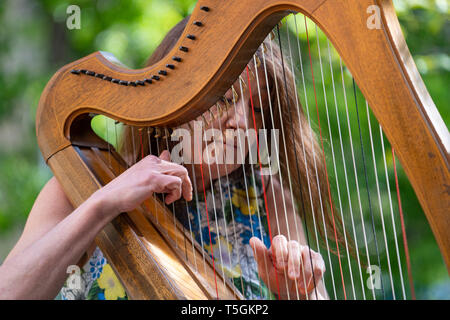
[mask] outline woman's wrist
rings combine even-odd
[[[105,224],[109,222],[116,217],[120,213],[117,207],[112,204],[110,200],[103,196],[101,189],[91,195],[91,196],[84,204],[87,206],[86,209],[93,213],[97,219]]]

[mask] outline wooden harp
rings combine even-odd
[[[199,0],[181,37],[170,53],[157,63],[144,69],[132,70],[118,65],[106,53],[96,52],[61,68],[49,81],[41,97],[37,113],[36,128],[39,146],[45,160],[62,186],[73,205],[78,206],[94,192],[114,177],[115,168],[118,172],[126,165],[111,146],[93,133],[90,124],[91,114],[101,114],[130,126],[158,128],[172,128],[199,117],[218,101],[237,79],[263,41],[284,17],[290,14],[300,13],[315,23],[327,37],[346,65],[400,160],[428,220],[448,269],[450,265],[450,178],[449,163],[450,135],[421,79],[405,42],[391,0],[363,0],[357,1],[335,0],[255,0],[250,2],[237,0],[221,1]],[[169,219],[164,220],[164,216],[171,216],[169,209],[153,198],[132,212],[123,213],[105,227],[97,237],[96,242],[112,265],[131,299],[226,299],[243,297],[219,270],[214,270],[212,260],[200,261],[201,250],[190,238],[188,232]],[[379,28],[368,28],[368,8],[377,8],[380,20]],[[196,263],[205,265],[200,268],[193,268]]]

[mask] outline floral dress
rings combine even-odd
[[[270,247],[270,241],[260,173],[256,170],[252,176],[249,171],[244,175],[243,170],[239,168],[229,175],[213,182],[212,187],[196,190],[193,201],[188,204],[189,219],[186,218],[186,205],[184,204],[184,215],[180,215],[181,209],[176,211],[179,215],[178,218],[195,239],[215,260],[215,268],[220,270],[229,277],[246,299],[271,299],[275,297],[268,289],[258,274],[258,270],[249,241],[252,236],[257,237],[265,243],[266,247]]]
[[[214,257],[216,269],[220,269],[231,280],[246,299],[274,299],[274,295],[265,285],[258,274],[258,270],[249,241],[251,237],[256,236],[265,243],[266,247],[270,247],[270,242],[261,179],[258,173],[245,175],[240,167],[226,177],[215,180],[209,188],[196,190],[193,200],[188,205],[183,201],[177,201],[175,205],[177,218],[183,224],[186,229],[191,231],[192,236],[210,255]],[[81,270],[81,281],[75,286],[70,276],[55,299],[123,300],[128,298],[120,282],[100,250],[96,248],[89,260]]]
[[[55,299],[60,300],[123,300],[127,299],[126,292],[109,264],[99,248],[97,247],[87,263],[79,270],[75,269],[75,272],[70,275],[63,286]]]

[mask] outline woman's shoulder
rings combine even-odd
[[[37,197],[30,213],[30,215],[40,215],[51,216],[58,220],[60,220],[64,218],[74,210],[74,208],[65,194],[63,189],[61,185],[53,175],[49,180],[44,186]]]

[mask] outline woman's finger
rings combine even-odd
[[[288,242],[288,277],[292,280],[296,280],[299,278],[300,274],[300,267],[301,255],[300,246],[298,242],[292,240]]]
[[[165,193],[166,191],[167,195],[165,199],[166,204],[170,204],[175,201],[181,198],[182,192],[182,179],[176,176],[170,176],[168,175],[163,178],[166,180]]]
[[[252,237],[249,242],[253,250],[254,256],[258,266],[258,271],[260,276],[267,285],[268,281],[267,276],[269,273],[269,269],[272,265],[269,255],[269,252],[267,248],[264,244],[260,239],[256,237]]]
[[[192,185],[186,168],[181,165],[175,163],[171,163],[171,159],[170,152],[167,150],[163,150],[165,151],[162,151],[159,158],[167,162],[170,162],[168,165],[169,165],[170,169],[168,173],[180,177],[182,180],[182,192],[183,196],[187,201],[191,201],[192,199]]]
[[[170,161],[170,152],[167,150],[163,150],[160,155],[159,158],[162,160],[166,161]]]
[[[282,272],[286,270],[288,262],[289,254],[287,244],[287,240],[285,236],[281,235],[276,235],[272,240],[272,245],[271,247],[272,255],[275,260],[275,265],[277,269],[278,272]]]
[[[303,246],[301,249],[302,252],[303,264],[305,270],[306,286],[306,292],[310,293],[313,289],[317,286],[321,279],[324,271],[325,266],[322,259],[321,255],[312,250],[308,246]]]
[[[181,166],[181,172],[179,177],[181,178],[182,182],[182,189],[183,197],[186,199],[184,200],[191,201],[192,199],[192,193],[193,187],[186,168]]]
[[[314,276],[317,282],[321,280],[326,269],[324,260],[323,260],[322,256],[318,253],[313,251],[313,264]]]

